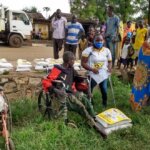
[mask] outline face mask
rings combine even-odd
[[[98,47],[98,49],[103,47],[103,43],[101,42],[95,42],[94,40],[94,44],[97,49]]]

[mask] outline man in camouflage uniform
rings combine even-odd
[[[73,53],[68,51],[66,51],[63,56],[63,64],[60,66],[54,66],[54,67],[51,71],[46,79],[42,81],[43,89],[47,90],[48,88],[48,91],[52,92],[52,91],[56,93],[59,101],[61,104],[65,118],[68,120],[67,117],[67,110],[73,111],[76,112],[85,118],[89,124],[91,126],[98,130],[100,132],[99,128],[96,123],[94,119],[95,118],[95,114],[93,108],[93,107],[85,94],[76,91],[75,80],[76,75],[77,77],[77,73],[74,69],[73,66],[75,59],[75,57]],[[54,86],[52,84],[53,81],[60,81],[60,80],[65,84],[64,88],[58,88],[60,87],[54,88]],[[85,85],[83,88],[85,92],[85,89],[89,87],[85,87]]]

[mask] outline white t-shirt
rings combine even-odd
[[[52,20],[53,35],[53,38],[56,39],[64,39],[65,37],[65,28],[67,24],[67,19],[64,17],[59,18],[61,19],[55,19],[55,16]]]
[[[97,68],[99,71],[99,73],[98,74],[94,74],[94,73],[90,71],[89,73],[91,78],[93,78],[97,83],[98,84],[102,82],[103,81],[108,78],[109,74],[108,69],[108,62],[111,61],[112,61],[112,56],[110,50],[108,48],[104,47],[99,51],[93,48],[93,47],[89,47],[87,48],[82,52],[82,56],[84,57],[88,57],[88,65],[93,68]]]
[[[129,44],[126,45],[125,43],[122,49],[121,56],[121,58],[126,59],[128,54],[128,47],[131,45]]]

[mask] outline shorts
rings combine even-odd
[[[126,65],[127,63],[127,59],[121,58],[120,59],[120,63],[123,63],[121,64]]]
[[[133,59],[131,58],[127,58],[127,65],[132,64],[133,66]]]

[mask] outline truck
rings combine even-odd
[[[0,41],[1,41],[8,44],[11,48],[12,47],[18,48],[22,46],[24,41],[29,40],[31,40],[32,28],[32,24],[27,15],[24,11],[9,10],[8,8],[2,5],[0,5]]]

